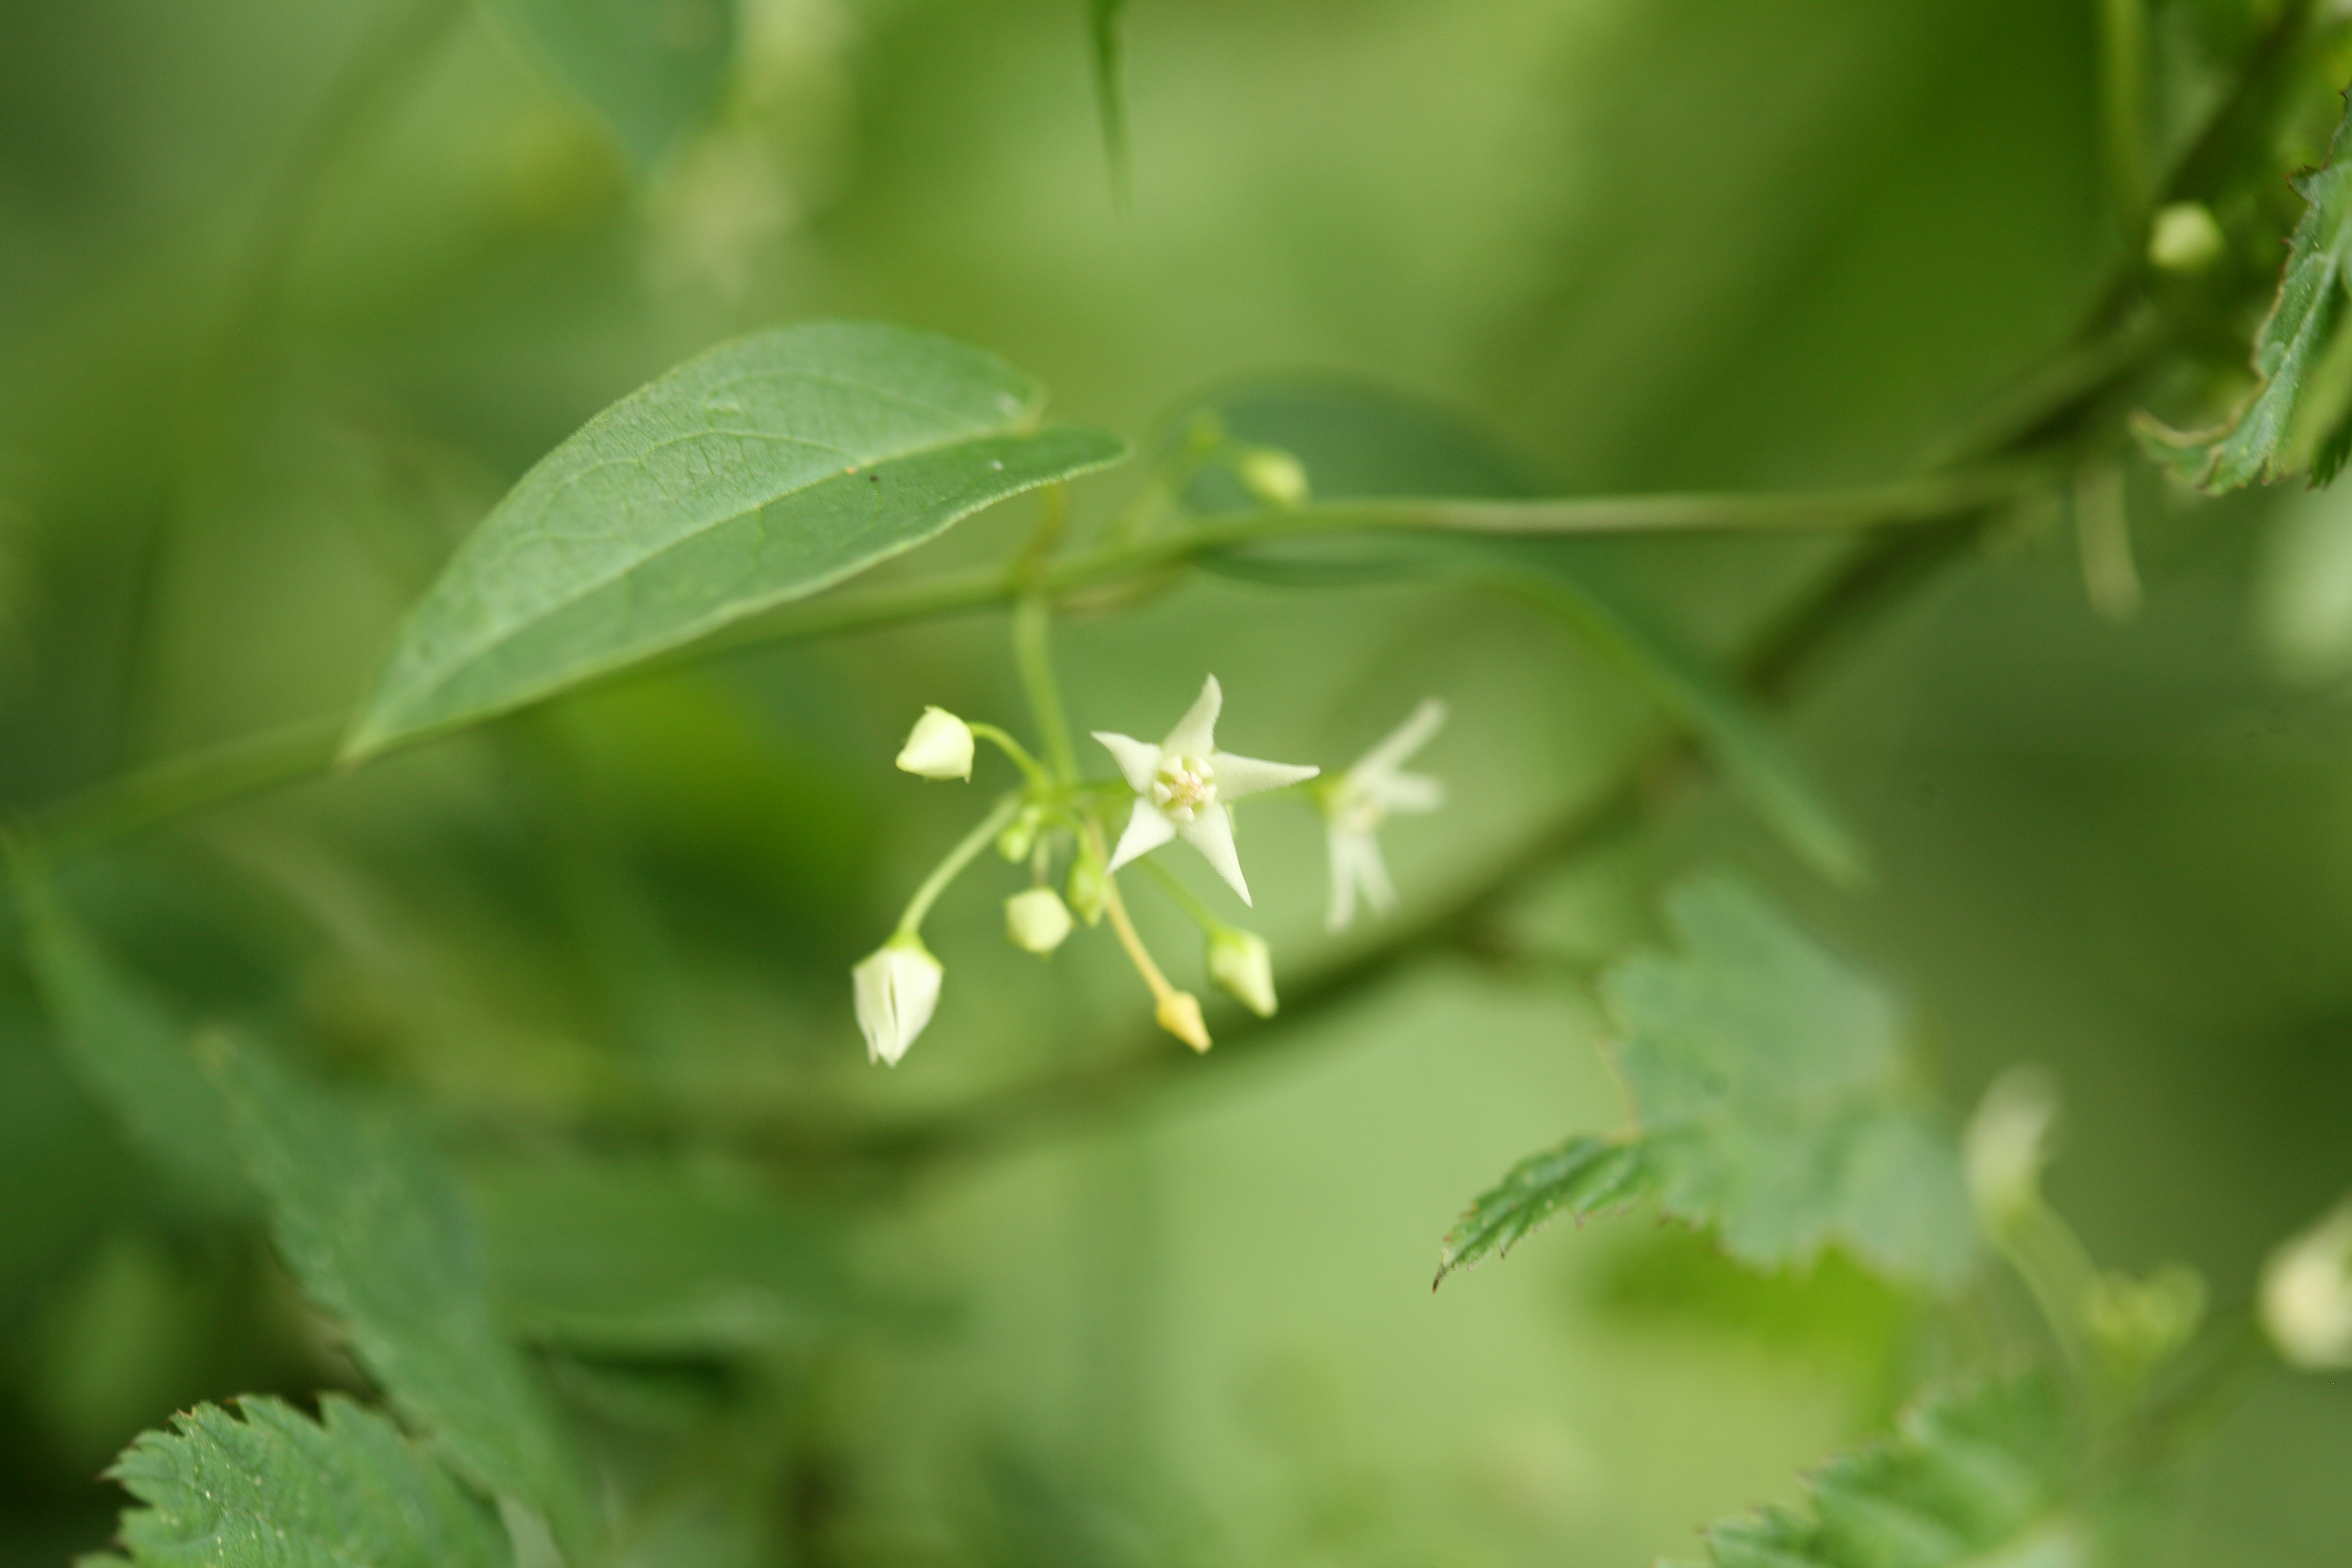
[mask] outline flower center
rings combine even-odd
[[[1166,758],[1153,784],[1153,798],[1162,812],[1176,822],[1189,823],[1195,819],[1197,813],[1215,803],[1217,791],[1213,772],[1205,760],[1185,757]]]
[[[1387,804],[1377,793],[1363,787],[1351,777],[1343,777],[1339,786],[1333,794],[1328,809],[1332,824],[1341,832],[1357,835],[1370,835],[1384,822],[1388,813]]]

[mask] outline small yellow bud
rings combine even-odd
[[[1234,459],[1234,471],[1253,496],[1273,506],[1286,509],[1299,506],[1309,499],[1310,489],[1307,470],[1291,453],[1278,448],[1252,447],[1244,449]]]
[[[962,720],[933,705],[925,709],[895,762],[898,768],[930,779],[970,779],[976,746],[971,731]]]
[[[1073,928],[1072,915],[1061,898],[1051,888],[1034,887],[1014,895],[1005,901],[1006,934],[1014,946],[1041,956],[1049,955],[1067,938]]]
[[[1075,857],[1066,879],[1066,888],[1069,908],[1090,927],[1098,925],[1103,917],[1107,902],[1106,878],[1100,860],[1087,848],[1082,847]]]
[[[1212,1045],[1197,998],[1189,993],[1171,990],[1162,994],[1155,1010],[1155,1020],[1162,1027],[1198,1052],[1206,1052]]]
[[[1231,927],[1219,927],[1209,938],[1207,966],[1212,980],[1261,1017],[1271,1017],[1277,1008],[1268,945],[1255,933]]]
[[[1017,864],[1030,857],[1045,822],[1045,813],[1038,805],[1031,805],[1024,807],[1019,816],[1000,833],[995,842],[996,852],[1006,861]]]
[[[2352,1200],[2347,1201],[2316,1225],[2281,1246],[2267,1261],[2260,1286],[2260,1316],[2265,1331],[2289,1363],[2308,1370],[2352,1370]]]
[[[2221,258],[2226,247],[2226,239],[2209,208],[2200,203],[2192,201],[2169,204],[2154,215],[2147,254],[2150,264],[2163,270],[2189,276],[2204,272]]]
[[[1980,1222],[1996,1233],[2005,1231],[2039,1201],[2039,1185],[2058,1110],[2056,1089],[2046,1071],[2023,1066],[2008,1070],[1993,1082],[1968,1128],[1964,1141],[1964,1162],[1968,1183]]]

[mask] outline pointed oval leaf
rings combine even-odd
[[[1007,496],[1115,462],[1125,447],[1099,431],[1038,425],[1044,393],[1035,382],[992,355],[932,334],[877,323],[823,322],[766,331],[709,350],[606,409],[532,468],[466,542],[404,626],[391,659],[344,747],[347,760],[499,713],[682,646],[738,619],[808,595],[931,538],[960,519]]]
[[[722,84],[734,44],[735,7],[729,0],[495,0],[494,8],[558,76],[607,122],[640,173],[658,164],[676,142],[710,110]]]

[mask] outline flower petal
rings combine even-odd
[[[1346,930],[1353,921],[1355,910],[1356,880],[1353,870],[1350,841],[1361,836],[1332,826],[1327,836],[1330,877],[1330,896],[1327,917],[1327,930],[1335,933]]]
[[[1305,781],[1319,774],[1319,767],[1277,763],[1217,752],[1209,758],[1219,796],[1230,800]]]
[[[1147,794],[1160,767],[1162,754],[1160,748],[1122,734],[1094,731],[1093,737],[1111,752],[1121,773],[1129,786],[1139,794]]]
[[[1161,746],[1164,752],[1183,757],[1207,758],[1213,750],[1213,728],[1221,710],[1222,692],[1216,678],[1212,674],[1206,678],[1200,696],[1170,732]]]
[[[1177,830],[1185,842],[1199,850],[1213,869],[1230,885],[1246,905],[1253,903],[1239,864],[1234,844],[1230,814],[1224,805],[1217,803],[1201,811],[1194,820]]]
[[[1170,842],[1177,834],[1176,826],[1147,799],[1135,802],[1134,809],[1107,870],[1114,872],[1137,858]]]
[[[1398,728],[1376,744],[1349,770],[1361,776],[1375,776],[1391,772],[1425,743],[1445,721],[1448,710],[1441,700],[1430,699],[1423,700]]]
[[[1395,772],[1369,782],[1368,790],[1387,810],[1405,814],[1419,814],[1435,811],[1444,805],[1447,792],[1444,782],[1429,775]]]

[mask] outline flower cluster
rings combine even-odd
[[[1232,804],[1252,795],[1294,790],[1323,814],[1331,859],[1330,928],[1341,931],[1352,921],[1359,893],[1378,912],[1396,899],[1374,835],[1389,814],[1433,811],[1444,797],[1438,781],[1401,771],[1401,765],[1444,722],[1444,705],[1429,700],[1349,769],[1328,779],[1317,766],[1270,762],[1223,752],[1214,741],[1223,692],[1212,675],[1190,709],[1157,743],[1107,730],[1093,732],[1117,768],[1116,779],[1078,780],[1062,745],[1063,766],[1049,769],[1003,730],[927,707],[897,758],[899,769],[935,780],[970,780],[979,742],[994,744],[1021,770],[1024,786],[1004,796],[925,880],[887,942],[852,971],[856,1016],[871,1058],[895,1066],[932,1017],[941,989],[944,969],[921,941],[920,925],[942,889],[987,847],[1030,870],[1030,885],[1005,900],[1005,932],[1013,945],[1043,957],[1053,953],[1078,925],[1108,922],[1152,994],[1157,1022],[1197,1050],[1211,1046],[1198,998],[1169,983],[1128,917],[1116,876],[1139,862],[1202,930],[1209,979],[1262,1017],[1277,1009],[1270,949],[1261,937],[1225,922],[1149,857],[1179,840],[1198,853],[1247,907],[1253,903],[1235,843]],[[1126,811],[1115,847],[1108,847],[1108,825]],[[1058,889],[1053,872],[1066,862]]]

